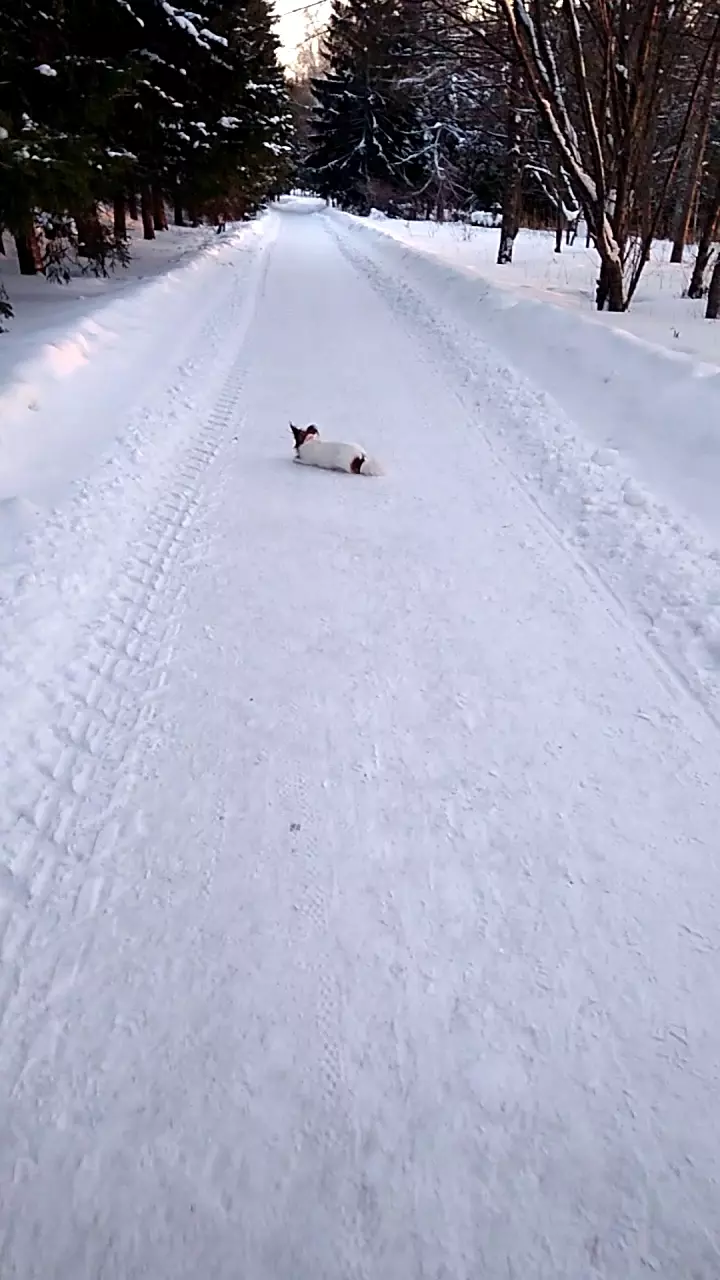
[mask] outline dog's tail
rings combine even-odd
[[[366,476],[383,476],[385,473],[379,462],[375,459],[367,455],[363,457],[359,470],[359,473]]]

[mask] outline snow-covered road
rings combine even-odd
[[[337,217],[292,203],[270,216],[254,270],[218,295],[214,326],[199,340],[188,385],[225,361],[217,403],[165,462],[163,490],[108,540],[111,578],[54,637],[57,660],[34,658],[42,621],[23,611],[27,684],[4,733],[2,771],[7,858],[0,868],[0,1187],[0,1274],[4,1280],[305,1280],[716,1280],[719,1273],[720,1023],[718,1019],[720,732],[709,711],[647,640],[512,462],[502,416],[520,383],[492,357],[463,383],[448,351],[374,259],[371,238]],[[384,480],[359,479],[292,466],[288,418],[367,445],[388,467]]]

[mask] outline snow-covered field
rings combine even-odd
[[[694,460],[694,431],[656,481],[647,464],[663,447],[601,443],[602,406],[630,404],[632,370],[647,392],[647,349],[602,374],[604,331],[590,320],[551,364],[528,365],[526,345],[560,341],[552,307],[500,305],[505,292],[310,201],[292,200],[163,277],[74,322],[58,377],[47,349],[9,387],[2,417],[0,861],[0,1275],[26,1280],[237,1280],[406,1280],[522,1276],[540,1280],[717,1278],[720,1032],[715,1013],[719,928],[720,714],[713,629],[720,600],[718,537],[697,475],[671,478],[672,467]],[[367,445],[388,468],[381,481],[293,467],[288,418]],[[627,437],[648,439],[643,417],[627,418]]]

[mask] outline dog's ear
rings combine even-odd
[[[317,428],[314,424],[310,424],[305,432],[306,437],[311,436],[319,438],[319,432]]]
[[[290,427],[294,437],[295,447],[298,448],[304,443],[307,433],[305,430],[297,428],[290,422]]]

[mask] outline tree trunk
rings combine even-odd
[[[653,188],[649,180],[643,184],[642,192],[636,194],[636,219],[642,245],[649,241],[649,249],[651,247],[654,236],[653,225],[654,214],[653,195]],[[626,225],[622,225],[620,233],[626,241]]]
[[[103,232],[96,209],[90,208],[73,215],[77,230],[78,240],[78,253],[89,259],[97,259],[100,253],[103,242]]]
[[[621,263],[607,259],[602,262],[596,290],[596,304],[597,310],[603,310],[607,307],[608,311],[617,313],[622,312],[626,309],[623,271]]]
[[[127,211],[127,207],[125,195],[122,191],[115,194],[113,206],[114,220],[114,235],[117,240],[123,240],[127,239],[127,223],[126,219]]]
[[[153,185],[152,192],[153,222],[155,231],[166,231],[168,228],[167,218],[162,190],[157,185]]]
[[[613,263],[609,268],[608,311],[616,313],[623,313],[626,309],[626,300],[622,265]]]
[[[179,196],[175,198],[174,205],[174,222],[175,226],[185,226],[184,210],[181,198]]]
[[[27,233],[13,235],[16,247],[20,274],[26,276],[34,276],[42,273],[42,257],[36,231],[33,226]]]
[[[705,318],[709,320],[717,320],[720,316],[720,250],[718,250],[714,266],[708,293],[708,298]]]
[[[673,243],[670,261],[677,264],[682,263],[684,250],[688,237],[690,225],[702,177],[703,164],[707,145],[709,122],[709,115],[705,116],[704,131],[697,143],[690,164],[684,171],[682,189],[675,206],[672,234]]]
[[[672,228],[672,247],[670,262],[677,264],[682,263],[684,250],[688,235],[688,231],[701,170],[701,162],[694,168],[685,167],[681,179],[681,188],[675,204]]]
[[[139,212],[137,195],[134,190],[127,195],[127,212],[131,220],[137,221],[139,217]]]
[[[719,173],[714,191],[703,227],[699,243],[691,281],[688,290],[688,296],[694,300],[703,297],[705,276],[712,252],[712,245],[720,225],[720,173]]]
[[[152,241],[155,237],[152,194],[149,185],[144,185],[141,189],[141,212],[143,228],[143,239]]]
[[[563,233],[565,229],[566,221],[564,213],[561,194],[562,174],[562,168],[559,161],[556,167],[556,203],[555,248],[554,252],[557,254],[562,254]]]
[[[520,108],[521,79],[519,62],[514,59],[508,95],[505,169],[502,196],[502,213],[497,262],[498,266],[512,263],[514,242],[519,230],[522,207],[522,174],[523,168],[521,151],[523,118]]]
[[[688,162],[683,168],[679,197],[675,207],[675,218],[672,235],[673,245],[670,261],[674,263],[681,263],[694,207],[702,179],[703,165],[706,153],[713,105],[718,63],[720,56],[720,46],[712,54],[708,71],[706,91],[700,109],[699,126],[694,144],[688,148]]]

